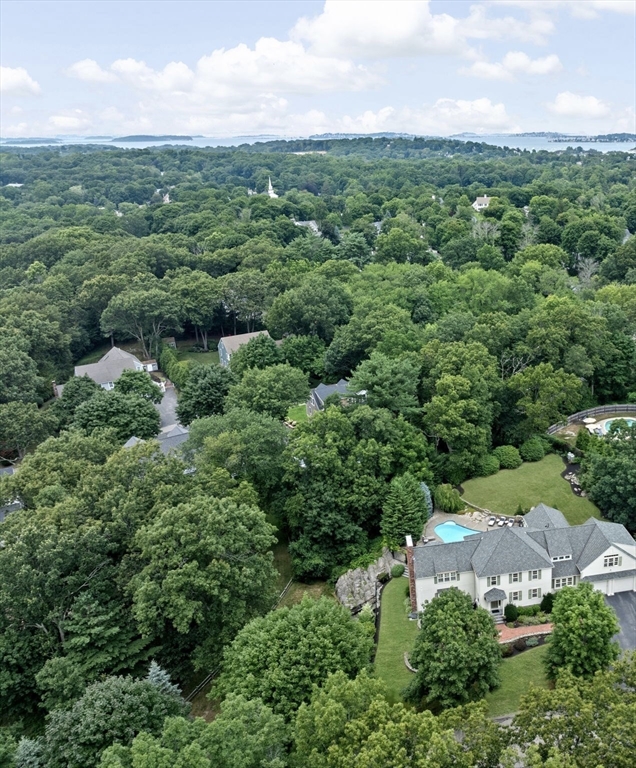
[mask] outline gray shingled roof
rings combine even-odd
[[[269,336],[267,329],[262,331],[259,331],[231,336],[223,337],[219,341],[220,344],[222,342],[226,350],[230,356],[235,352],[243,345],[247,344],[252,339],[262,335]]]
[[[492,588],[484,594],[484,599],[488,602],[499,600],[503,600],[507,598],[505,591],[497,588]]]
[[[343,379],[332,385],[327,385],[322,383],[312,390],[315,395],[317,400],[323,405],[325,401],[330,395],[335,394],[345,395],[347,392],[347,380]]]
[[[601,555],[613,544],[625,544],[631,546],[635,544],[634,540],[624,527],[618,524],[598,520],[594,518],[591,518],[579,528],[586,529],[591,528],[590,534],[578,559],[577,565],[581,571],[589,565]]]
[[[636,568],[631,570],[618,572],[611,572],[583,577],[581,580],[591,582],[605,581],[609,578],[633,578],[636,574]]]
[[[188,428],[178,424],[176,424],[161,431],[157,437],[162,453],[167,454],[176,449],[188,440],[189,434]]]
[[[540,503],[528,512],[524,517],[524,521],[527,528],[536,530],[540,529],[569,527],[569,524],[561,512],[542,503]]]
[[[465,572],[472,570],[471,557],[484,534],[470,537],[462,541],[447,544],[433,543],[422,546],[415,547],[413,553],[415,575],[418,579],[431,577],[438,573],[450,572],[454,571]]]
[[[538,569],[553,565],[545,550],[530,537],[524,529],[506,527],[488,533],[482,540],[473,557],[472,563],[476,574],[480,577],[496,575],[525,570]]]
[[[92,380],[101,385],[108,382],[114,382],[118,380],[124,370],[136,370],[141,363],[137,357],[114,346],[96,363],[85,365],[75,367],[74,372],[75,376],[80,377],[87,374]]]
[[[564,561],[558,561],[553,563],[552,577],[555,578],[578,575],[579,574],[579,570],[576,564],[573,560],[568,560]]]

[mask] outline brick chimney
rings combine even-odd
[[[409,583],[409,593],[412,612],[417,612],[417,606],[414,565],[413,552],[413,541],[411,535],[406,535],[406,553]]]

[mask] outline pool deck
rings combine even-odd
[[[436,510],[428,521],[425,529],[424,536],[443,543],[440,537],[436,535],[434,530],[437,525],[446,522],[452,522],[478,532],[485,532],[489,530],[486,520],[481,519],[482,513],[477,512],[461,515],[444,513]]]

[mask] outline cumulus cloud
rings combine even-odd
[[[0,69],[0,92],[5,93],[10,93],[16,95],[36,95],[40,93],[41,89],[39,85],[29,74],[26,69],[20,67],[14,68],[2,66]]]
[[[103,69],[100,66],[95,60],[87,58],[83,60],[76,62],[66,70],[66,74],[71,77],[87,82],[103,83],[108,82],[114,82],[117,78],[113,73]]]
[[[516,75],[548,75],[555,74],[561,71],[563,67],[558,56],[554,54],[532,60],[525,52],[514,51],[506,54],[501,62],[475,61],[470,67],[460,69],[460,73],[485,79],[512,81]]]
[[[290,32],[293,39],[307,42],[312,52],[323,55],[381,58],[439,54],[470,55],[474,53],[467,45],[467,41],[474,39],[514,38],[542,45],[554,30],[553,22],[547,17],[535,16],[525,21],[511,17],[488,17],[484,6],[478,5],[471,6],[468,17],[458,18],[445,13],[437,14],[431,13],[429,0],[362,0],[358,2],[343,2],[339,0],[326,0],[323,11],[313,18],[302,17]]]
[[[76,110],[74,115],[66,115],[62,114],[50,116],[48,121],[50,125],[55,129],[63,131],[79,131],[84,130],[90,126],[91,122],[80,110]]]
[[[593,96],[576,94],[569,91],[565,91],[558,94],[553,102],[546,104],[549,111],[561,117],[576,118],[599,118],[608,116],[610,112],[610,108],[608,104]]]
[[[448,98],[437,99],[434,104],[415,109],[409,108],[396,109],[392,107],[386,107],[375,112],[367,111],[356,117],[346,116],[339,121],[338,128],[343,131],[356,132],[406,131],[418,134],[448,135],[461,132],[490,133],[499,131],[506,132],[521,130],[509,113],[503,103],[493,103],[489,98],[481,98],[473,100],[459,100]]]

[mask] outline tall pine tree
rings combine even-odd
[[[381,525],[381,530],[384,541],[391,550],[395,550],[404,545],[406,535],[410,535],[415,539],[420,537],[428,515],[425,497],[419,483],[413,475],[407,472],[403,476],[395,477],[391,482],[389,492],[383,507]]]

